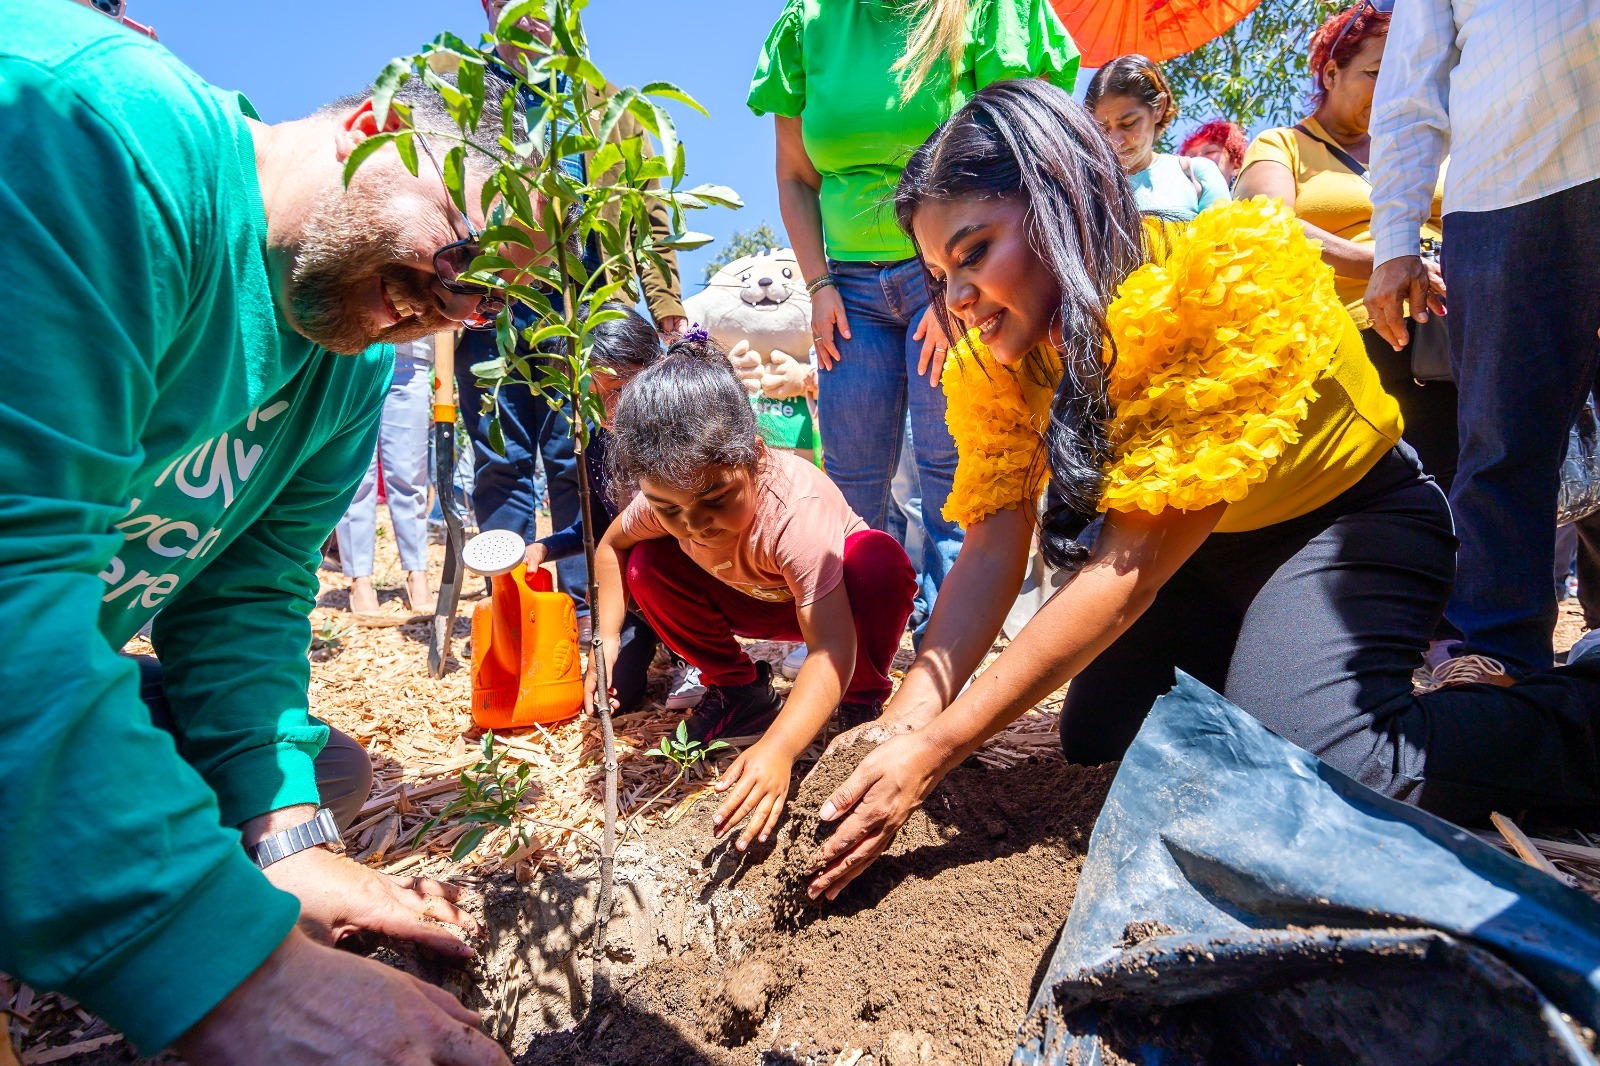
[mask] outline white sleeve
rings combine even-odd
[[[1460,59],[1452,0],[1399,0],[1395,7],[1374,98],[1370,128],[1374,212],[1370,229],[1375,240],[1374,267],[1395,258],[1417,254],[1420,228],[1429,217],[1439,168],[1449,150],[1450,122],[1448,107],[1451,74]]]

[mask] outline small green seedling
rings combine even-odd
[[[496,750],[493,731],[483,736],[481,759],[460,774],[461,793],[437,815],[421,825],[412,839],[414,848],[429,831],[442,822],[451,821],[475,826],[459,838],[451,854],[452,861],[460,862],[474,851],[494,826],[512,829],[512,841],[504,854],[508,857],[531,842],[531,831],[519,814],[519,807],[528,789],[530,768],[527,763],[519,763],[514,771],[503,765],[504,749]]]
[[[353,627],[330,617],[325,619],[313,632],[311,646],[311,650],[323,650],[336,651],[340,648],[343,638],[348,635]]]
[[[708,745],[688,738],[686,722],[680,722],[674,735],[662,737],[655,748],[648,750],[645,754],[649,756],[658,756],[671,762],[678,767],[680,777],[708,758],[715,751],[729,747],[728,743],[718,740]]]

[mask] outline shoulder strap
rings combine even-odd
[[[1329,139],[1318,136],[1314,133],[1302,122],[1296,124],[1293,128],[1325,146],[1344,166],[1362,179],[1370,182],[1368,168],[1340,146]]]
[[[1195,191],[1197,203],[1204,194],[1204,188],[1193,172],[1192,163],[1188,157],[1177,155],[1177,159],[1181,170],[1189,180]]]

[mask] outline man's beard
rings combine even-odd
[[[335,353],[356,354],[379,342],[396,343],[418,339],[451,327],[451,322],[438,313],[428,313],[375,331],[369,313],[370,292],[377,277],[393,278],[413,306],[434,306],[433,296],[419,289],[417,271],[397,265],[403,260],[391,228],[374,206],[348,193],[330,190],[321,197],[311,212],[291,275],[290,300],[296,332]]]

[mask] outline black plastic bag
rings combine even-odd
[[[1176,688],[1157,702],[1123,761],[1093,834],[1074,905],[1018,1041],[1017,1066],[1201,1066],[1495,1063],[1595,1063],[1581,1028],[1600,1029],[1600,905],[1447,822],[1380,796],[1277,736],[1199,682],[1180,673]]]

